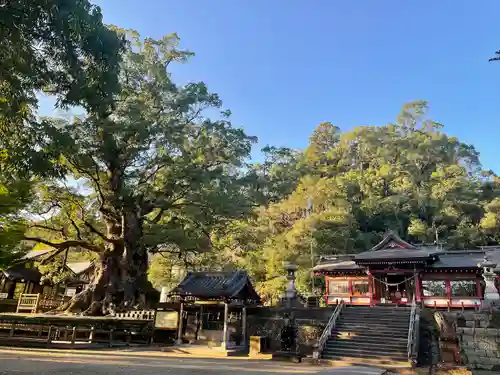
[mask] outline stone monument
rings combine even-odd
[[[284,264],[284,269],[286,272],[287,285],[284,297],[282,299],[282,306],[290,308],[293,307],[303,307],[299,299],[295,284],[296,277],[297,265],[288,262]]]
[[[482,262],[478,264],[478,267],[482,268],[483,272],[482,276],[485,282],[484,301],[487,309],[493,306],[500,306],[500,296],[496,287],[495,284],[496,275],[494,271],[497,265],[497,264],[489,260],[490,259],[486,256]]]

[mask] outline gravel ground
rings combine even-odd
[[[83,351],[70,351],[39,349],[0,348],[0,375],[11,375],[45,374],[58,375],[153,375],[167,374],[178,375],[252,375],[275,374],[308,374],[357,375],[380,375],[384,371],[378,370],[353,367],[345,368],[327,368],[308,366],[304,364],[296,365],[271,361],[225,358],[211,358],[173,357],[158,353],[104,351],[97,352]]]

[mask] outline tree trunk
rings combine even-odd
[[[86,289],[76,295],[65,305],[59,309],[72,313],[82,313],[86,315],[107,315],[112,313],[130,310],[141,310],[147,308],[159,299],[159,292],[155,290],[147,279],[148,259],[147,252],[142,242],[142,221],[134,211],[128,211],[123,214],[123,243],[110,245],[109,249],[101,256],[100,261],[96,266],[94,278]]]

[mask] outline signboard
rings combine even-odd
[[[176,330],[178,327],[178,312],[174,311],[158,311],[156,312],[155,321],[155,329],[172,330]]]
[[[8,297],[8,293],[0,293],[0,299],[7,299]]]
[[[76,288],[67,288],[65,292],[65,296],[69,297],[73,297],[76,293]]]

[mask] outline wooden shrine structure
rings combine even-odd
[[[219,346],[223,349],[227,349],[231,346],[239,346],[247,342],[246,308],[260,304],[260,298],[253,286],[246,271],[235,271],[231,272],[190,272],[181,283],[168,294],[169,300],[179,305],[179,311],[177,343],[181,344],[185,341],[200,344]]]
[[[483,264],[488,260],[500,265],[500,249],[492,248],[473,250],[444,250],[434,247],[421,247],[413,245],[401,239],[394,232],[389,232],[382,241],[368,251],[353,255],[324,256],[313,269],[314,274],[324,276],[326,288],[325,293],[325,302],[330,305],[343,301],[347,304],[356,305],[399,304],[403,305],[411,304],[414,298],[416,302],[426,307],[447,308],[475,308],[480,306],[484,298]],[[498,286],[500,267],[496,266],[497,286]]]

